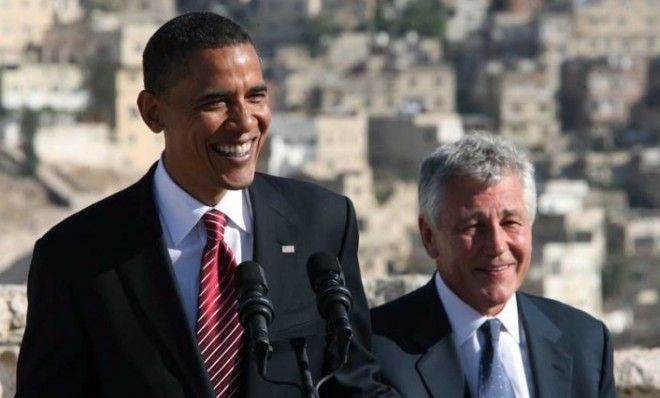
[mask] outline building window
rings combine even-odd
[[[559,275],[561,272],[561,263],[558,261],[552,261],[550,264],[550,274],[553,275]]]

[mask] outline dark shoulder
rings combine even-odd
[[[301,200],[317,199],[320,198],[327,200],[345,200],[344,196],[313,183],[284,177],[280,177],[261,173],[257,173],[256,178],[261,179],[263,183],[265,183],[287,196],[295,195]]]
[[[519,301],[527,301],[535,306],[556,325],[561,329],[565,336],[570,337],[574,337],[580,339],[584,339],[588,336],[593,337],[602,337],[605,327],[602,321],[583,311],[561,302],[551,299],[537,296],[522,292],[518,292]]]
[[[343,225],[353,212],[351,202],[347,197],[331,191],[313,183],[287,178],[272,176],[258,173],[253,184],[253,192],[255,196],[260,195],[267,196],[269,201],[276,201],[283,200],[282,206],[275,206],[289,210],[288,215],[296,218],[292,221],[301,225],[309,225],[314,224],[325,225],[329,224],[337,227]],[[276,196],[271,194],[277,192]]]
[[[420,309],[428,308],[429,304],[426,292],[429,286],[425,285],[394,300],[371,309],[371,313],[372,329],[375,334],[385,334],[397,330],[402,333],[411,326]]]
[[[105,232],[117,230],[118,226],[124,226],[130,223],[139,222],[139,214],[143,211],[142,207],[144,202],[141,197],[140,192],[151,188],[149,186],[145,187],[145,180],[140,181],[93,204],[81,210],[66,218],[51,228],[41,239],[42,243],[62,244],[67,241],[78,240],[78,245],[88,237],[92,238],[101,235]]]

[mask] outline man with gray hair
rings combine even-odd
[[[419,183],[419,230],[426,252],[436,263],[437,272],[428,284],[396,300],[372,310],[373,350],[382,365],[384,376],[405,397],[602,397],[616,396],[612,366],[612,348],[608,331],[604,324],[585,313],[555,301],[518,292],[530,265],[532,256],[532,226],[537,205],[533,166],[525,154],[510,143],[492,135],[474,134],[439,148],[422,162]]]

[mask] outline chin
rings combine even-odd
[[[504,289],[500,288],[493,289],[488,289],[484,294],[484,298],[489,302],[491,306],[496,306],[505,304],[509,300],[514,293],[515,295],[515,290],[510,289],[508,288]]]
[[[236,178],[223,178],[222,181],[225,189],[234,190],[238,190],[243,189],[249,187],[252,183],[254,179],[254,171],[250,174]]]

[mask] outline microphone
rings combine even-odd
[[[352,336],[352,330],[348,316],[352,307],[352,297],[350,292],[344,285],[344,280],[341,267],[336,256],[323,252],[319,252],[311,255],[307,262],[307,273],[313,290],[317,296],[317,307],[320,314],[327,321],[330,330],[337,338],[339,356],[343,365],[347,360],[349,344]]]
[[[262,267],[258,263],[251,261],[245,261],[238,266],[235,274],[238,291],[239,315],[241,323],[248,333],[248,342],[250,350],[255,356],[258,371],[263,378],[266,374],[267,362],[272,352],[272,348],[269,341],[267,325],[271,323],[274,317],[273,306],[267,297],[268,287]]]

